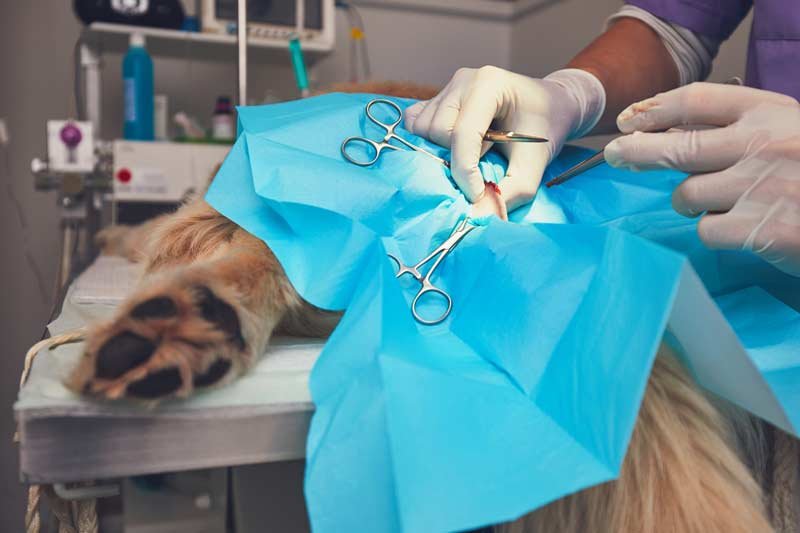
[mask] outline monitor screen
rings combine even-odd
[[[282,26],[295,26],[295,0],[247,0],[247,17],[249,23],[258,23]],[[304,28],[322,30],[322,0],[303,0],[305,4],[305,15]],[[236,21],[237,17],[237,0],[215,0],[215,6],[216,18],[221,20]]]

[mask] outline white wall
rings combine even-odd
[[[505,68],[511,68],[511,35],[509,23],[466,15],[448,14],[427,11],[423,13],[409,10],[366,5],[359,6],[365,25],[373,77],[379,80],[413,81],[418,83],[443,86],[458,67],[476,67],[491,64]],[[346,17],[340,12],[337,16],[337,52],[319,62],[314,73],[320,83],[347,79],[349,29]]]

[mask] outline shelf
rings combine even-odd
[[[390,9],[397,9],[450,14],[471,17],[478,17],[499,20],[515,20],[533,11],[547,6],[561,0],[350,0],[352,4],[360,6],[378,7]]]
[[[174,30],[149,27],[96,22],[89,25],[90,30],[97,33],[129,35],[133,33],[139,33],[150,39],[168,41],[184,41],[223,45],[236,45],[237,41],[236,37],[232,35]],[[287,41],[276,39],[264,39],[249,37],[248,42],[248,47],[274,49],[287,49]],[[329,52],[331,47],[321,43],[301,40],[303,52],[312,52],[316,53]]]

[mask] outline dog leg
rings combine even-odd
[[[126,397],[150,400],[189,395],[193,390],[226,383],[250,368],[264,350],[273,330],[283,321],[304,326],[298,334],[326,334],[335,324],[335,314],[322,312],[302,301],[290,284],[277,260],[265,244],[220,215],[204,202],[198,201],[187,205],[152,229],[154,233],[146,254],[146,275],[140,286],[121,307],[114,318],[93,328],[89,333],[84,356],[68,381],[69,386],[77,392],[112,399]]]
[[[174,214],[165,214],[138,225],[115,225],[107,227],[99,231],[94,239],[102,255],[123,257],[133,262],[141,262],[147,260],[151,242],[154,230],[166,222]]]

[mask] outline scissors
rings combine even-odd
[[[425,325],[435,325],[445,320],[452,310],[452,299],[448,293],[431,283],[430,278],[442,261],[465,236],[477,226],[468,223],[470,218],[464,218],[455,228],[451,234],[442,244],[413,266],[405,266],[395,255],[387,254],[398,266],[396,279],[408,273],[422,285],[411,304],[412,315],[417,321]],[[428,293],[434,293],[443,297],[447,303],[447,307],[441,315],[431,320],[427,320],[418,313],[417,306],[421,298]],[[425,275],[418,270],[432,259],[434,262]]]
[[[407,148],[427,155],[449,168],[450,163],[426,150],[407,141],[395,133],[395,129],[402,122],[403,116],[401,108],[391,100],[379,98],[370,101],[366,106],[366,114],[369,120],[383,129],[386,133],[382,141],[376,141],[363,137],[355,136],[349,137],[342,142],[341,149],[342,154],[347,161],[362,167],[370,166],[377,162],[383,150],[400,150],[401,148],[389,142],[395,140]],[[549,141],[545,138],[527,135],[512,131],[502,131],[489,129],[484,136],[484,140],[498,143],[513,142],[527,142],[542,143]],[[372,111],[376,105],[389,106],[398,117],[392,122],[385,122],[377,118]],[[352,150],[357,145],[361,145],[366,151],[368,159],[360,159],[352,156],[348,151],[349,146]]]

